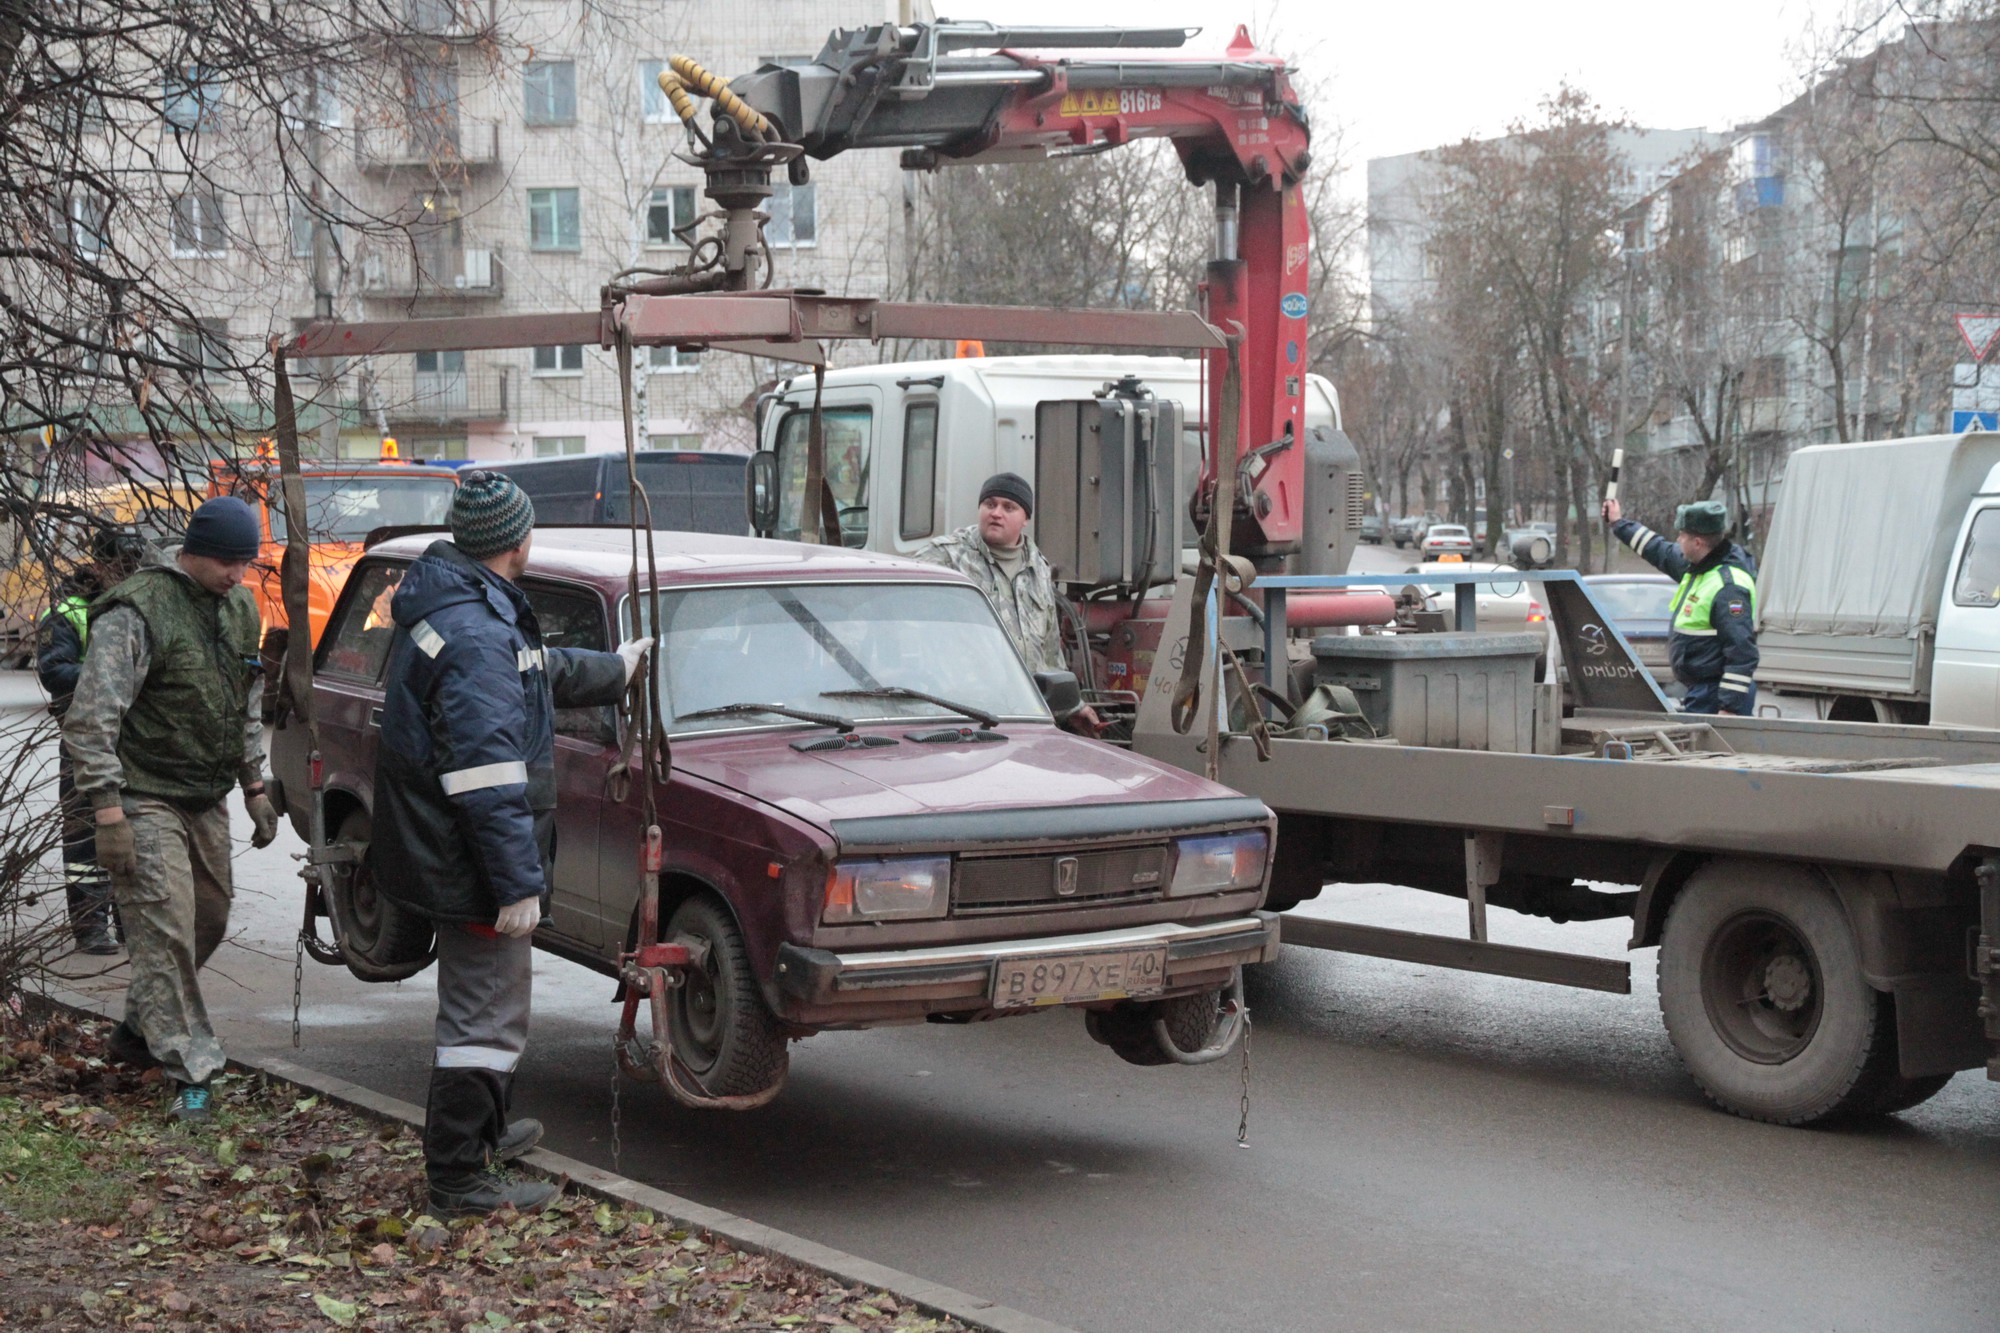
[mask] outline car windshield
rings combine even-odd
[[[1635,581],[1631,582],[1593,582],[1589,584],[1590,595],[1601,609],[1614,621],[1664,621],[1668,619],[1675,586],[1672,582]]]
[[[314,541],[359,542],[378,527],[443,525],[447,520],[456,485],[450,476],[401,476],[363,475],[344,477],[305,477],[304,482],[309,534]],[[288,530],[274,484],[270,512],[274,541],[285,541]]]
[[[736,715],[691,719],[686,715],[733,704],[773,704],[862,721],[963,716],[946,707],[902,697],[865,698],[845,691],[913,690],[962,704],[1010,720],[1050,720],[1046,705],[979,591],[951,584],[861,583],[727,586],[662,594],[661,603],[665,709],[677,734],[749,727],[805,725],[779,716]]]

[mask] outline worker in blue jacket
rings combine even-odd
[[[1683,712],[1748,716],[1753,712],[1756,693],[1754,673],[1759,660],[1755,627],[1755,562],[1746,549],[1730,540],[1726,507],[1718,501],[1703,501],[1679,506],[1675,516],[1676,535],[1671,541],[1635,521],[1623,518],[1618,500],[1604,501],[1604,516],[1616,538],[1657,569],[1680,582],[1671,605],[1670,660],[1677,679],[1686,687]]]
[[[530,1148],[542,1131],[534,1121],[507,1122],[512,1080],[528,1034],[532,972],[531,937],[541,921],[551,884],[556,793],[553,710],[616,704],[652,640],[634,638],[612,653],[546,647],[531,603],[516,583],[527,566],[535,514],[528,496],[502,473],[475,471],[464,475],[450,511],[451,541],[437,540],[413,563],[394,595],[369,857],[376,890],[434,923],[439,1010],[423,1144],[433,1213],[447,1217],[543,1206],[557,1191],[545,1182],[508,1176],[498,1166]]]

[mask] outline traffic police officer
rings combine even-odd
[[[1755,636],[1755,585],[1753,557],[1729,538],[1727,511],[1722,502],[1704,501],[1679,506],[1675,514],[1676,537],[1670,541],[1633,520],[1623,518],[1618,500],[1605,500],[1604,515],[1615,537],[1660,571],[1680,581],[1672,603],[1670,657],[1676,677],[1688,688],[1681,707],[1685,713],[1751,715],[1755,701],[1754,672],[1759,660]]]

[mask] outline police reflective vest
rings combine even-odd
[[[1677,633],[1708,637],[1717,634],[1711,618],[1715,599],[1724,586],[1742,587],[1748,594],[1747,613],[1754,623],[1756,590],[1755,578],[1739,567],[1723,564],[1700,573],[1690,572],[1680,579],[1673,605],[1672,630]]]

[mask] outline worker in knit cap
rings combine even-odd
[[[541,1207],[558,1192],[547,1182],[509,1175],[501,1164],[527,1151],[541,1136],[538,1122],[507,1120],[513,1076],[525,1045],[530,1009],[532,935],[544,917],[551,885],[555,798],[554,710],[616,704],[652,641],[633,638],[613,653],[545,647],[533,608],[516,583],[528,565],[534,521],[533,504],[515,482],[498,472],[465,473],[450,512],[451,541],[437,540],[413,563],[394,594],[369,854],[376,890],[434,923],[439,1009],[424,1138],[431,1211],[445,1217]]]
[[[146,552],[141,568],[93,601],[88,616],[89,647],[62,725],[77,790],[92,806],[98,862],[109,874],[130,954],[131,975],[123,1019],[108,1044],[112,1058],[134,1066],[162,1068],[171,1092],[170,1112],[178,1121],[206,1121],[211,1115],[210,1079],[225,1063],[196,976],[226,933],[233,891],[227,794],[239,786],[254,825],[253,846],[266,847],[276,838],[278,819],[262,778],[259,614],[243,579],[260,550],[263,524],[245,502],[233,496],[212,498],[197,508],[172,559]]]

